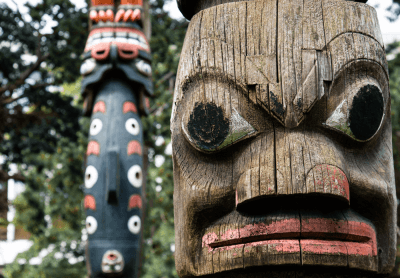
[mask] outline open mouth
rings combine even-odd
[[[92,31],[89,36],[85,48],[85,52],[94,49],[97,45],[102,44],[107,44],[114,43],[118,45],[126,45],[135,46],[145,51],[149,51],[149,46],[144,34],[136,30],[131,29],[127,28],[100,28]]]

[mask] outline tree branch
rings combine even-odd
[[[18,97],[14,98],[8,97],[10,98],[5,99],[2,101],[0,102],[4,105],[5,103],[6,105],[16,101],[25,97],[24,93],[23,95],[22,95]],[[52,85],[51,83],[45,83],[41,84],[37,84],[29,86],[29,88],[36,89],[46,87]]]
[[[17,181],[25,182],[25,177],[18,173],[10,176],[10,175],[3,170],[0,170],[0,181],[2,182],[6,182],[11,179],[13,179]]]
[[[8,85],[4,87],[0,88],[0,94],[2,94],[7,91],[12,91],[16,89],[23,84],[24,84],[25,80],[36,70],[38,69],[41,63],[47,59],[50,55],[51,54],[46,54],[46,55],[39,57],[38,58],[34,65],[23,72],[18,80],[13,84]]]

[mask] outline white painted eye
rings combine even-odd
[[[128,221],[128,228],[130,232],[134,234],[138,234],[140,231],[141,225],[141,221],[139,217],[140,216],[134,215]]]
[[[136,63],[136,66],[139,72],[147,76],[151,76],[152,72],[150,64],[145,62],[146,61],[141,60]]]
[[[125,127],[128,132],[133,135],[138,135],[140,130],[140,128],[139,124],[137,120],[133,118],[131,118],[127,120],[125,124]]]
[[[90,58],[90,59],[85,60],[83,64],[81,66],[80,71],[81,75],[86,75],[92,72],[96,65],[96,62],[94,58]]]
[[[94,136],[98,134],[101,130],[103,125],[101,120],[99,119],[94,119],[91,124],[90,127],[90,135]]]
[[[98,224],[97,225],[97,220],[92,216],[88,216],[86,219],[86,229],[89,234],[94,234],[96,232]]]
[[[114,269],[117,271],[121,270],[121,265],[115,265]]]
[[[88,188],[92,188],[97,181],[98,179],[98,173],[95,167],[90,165],[90,166],[87,167],[85,173],[85,187]]]
[[[138,165],[133,165],[128,171],[128,179],[129,181],[134,187],[139,188],[142,186],[142,170],[140,166]]]

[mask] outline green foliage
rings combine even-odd
[[[77,138],[76,132],[80,129],[78,121],[81,113],[79,108],[72,105],[72,100],[71,96],[61,94],[55,86],[74,82],[79,78],[80,56],[83,50],[88,33],[88,18],[86,9],[77,10],[70,1],[60,0],[45,0],[40,4],[34,5],[27,4],[28,11],[27,15],[22,15],[5,4],[0,2],[0,39],[2,46],[0,50],[0,58],[2,62],[0,66],[0,115],[3,120],[0,129],[0,153],[4,155],[6,160],[2,168],[7,173],[10,163],[23,163],[22,153],[28,150],[33,153],[38,153],[42,151],[54,153],[57,141],[61,137],[67,137],[76,142]],[[48,19],[52,19],[56,22],[51,34],[43,34],[42,30]]]
[[[16,209],[16,215],[13,222],[16,226],[21,226],[31,234],[32,247],[26,252],[19,254],[14,262],[4,269],[4,277],[82,277],[86,274],[84,259],[84,247],[81,242],[81,232],[84,226],[84,213],[81,203],[83,196],[81,185],[83,184],[83,171],[82,167],[87,140],[87,134],[77,131],[78,140],[76,142],[61,137],[56,146],[56,152],[51,154],[44,152],[34,154],[27,151],[23,153],[25,165],[31,165],[20,169],[26,178],[25,184],[26,190],[16,198],[13,204]],[[43,250],[47,250],[47,254],[39,265],[32,265],[27,262],[43,253]],[[84,131],[88,129],[88,119],[81,119]],[[71,258],[76,258],[80,262],[70,265]]]

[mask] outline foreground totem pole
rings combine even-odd
[[[177,78],[171,122],[174,168],[174,193],[177,273],[181,277],[374,277],[389,273],[394,265],[396,248],[396,203],[392,150],[388,72],[383,43],[375,10],[361,1],[327,0],[263,0],[243,1],[221,0],[178,0],[178,6],[186,18],[191,20],[183,47]]]
[[[86,225],[89,236],[88,258],[91,277],[137,277],[142,233],[142,209],[144,193],[143,152],[143,132],[140,116],[146,115],[149,103],[147,97],[152,94],[150,55],[150,48],[142,29],[142,0],[122,0],[115,4],[113,0],[92,0],[90,11],[91,29],[85,49],[81,73],[84,77],[82,83],[82,90],[85,100],[84,107],[86,116],[91,116],[85,176],[85,193],[84,204],[87,214]]]

